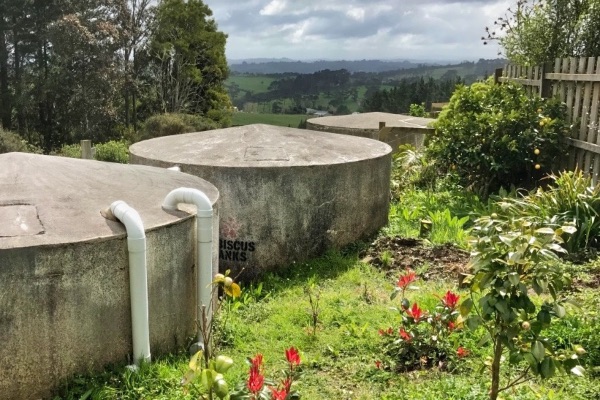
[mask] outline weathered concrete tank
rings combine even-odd
[[[422,147],[427,134],[433,133],[434,129],[429,126],[435,119],[415,117],[406,115],[376,112],[337,116],[329,116],[317,118],[312,118],[307,121],[307,129],[357,136],[369,138],[382,141],[390,145],[395,153],[400,145],[409,144],[417,148]]]
[[[264,271],[321,254],[328,249],[343,246],[375,232],[387,223],[391,159],[391,148],[384,143],[364,138],[298,129],[258,124],[246,126],[157,138],[134,144],[130,148],[130,162],[165,167],[179,165],[182,171],[201,177],[215,184],[221,194],[220,207],[221,220],[219,262],[221,269],[230,268],[236,271],[245,268],[245,276],[252,276]]]
[[[125,228],[120,222],[105,219],[100,213],[117,200],[123,200],[139,213],[146,229],[148,278],[150,347],[153,353],[180,349],[195,332],[195,223],[193,215],[182,211],[163,211],[161,204],[168,192],[179,187],[193,187],[205,192],[214,205],[219,193],[214,186],[197,177],[163,169],[18,153],[0,154],[0,344],[0,399],[30,399],[46,397],[58,383],[76,373],[85,373],[112,363],[126,363],[132,354],[132,327],[130,309],[128,246]]]

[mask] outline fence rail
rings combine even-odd
[[[570,136],[564,141],[569,147],[568,158],[562,162],[561,168],[572,169],[578,168],[590,175],[595,183],[600,180],[600,133],[599,129],[600,85],[600,57],[578,58],[570,58],[556,59],[554,63],[550,63],[540,66],[520,66],[510,64],[495,72],[496,82],[516,82],[522,84],[530,95],[537,94],[543,97],[557,97],[566,104],[568,118],[573,127]]]

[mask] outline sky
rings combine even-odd
[[[372,59],[395,60],[399,59],[464,61],[482,58],[497,58],[499,49],[496,43],[484,46],[481,39],[486,26],[492,26],[494,20],[505,14],[506,10],[514,1],[504,0],[342,0],[203,0],[211,9],[220,31],[228,34],[226,53],[228,60],[256,58],[289,58],[295,60],[353,60]]]

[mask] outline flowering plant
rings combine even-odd
[[[266,378],[264,374],[263,359],[263,355],[259,353],[248,360],[250,365],[248,377],[244,383],[238,387],[236,391],[230,395],[230,400],[285,400],[300,399],[299,393],[292,391],[292,384],[298,379],[299,375],[298,367],[301,362],[298,350],[294,347],[290,347],[285,353],[288,366],[284,371],[284,377],[277,383]]]
[[[418,289],[412,285],[417,278],[415,272],[409,269],[399,277],[391,297],[392,300],[401,295],[401,308],[395,308],[401,318],[399,327],[395,328],[380,329],[379,334],[384,339],[385,353],[391,360],[391,364],[397,371],[408,371],[420,368],[429,368],[435,366],[445,368],[457,358],[468,357],[469,351],[461,346],[455,350],[448,339],[461,325],[459,318],[460,313],[458,309],[460,296],[450,291],[439,297],[440,303],[431,311],[422,309],[417,302],[411,303],[406,296],[407,289]],[[381,368],[386,367],[382,361],[376,361],[376,367]]]
[[[211,309],[203,306],[201,311],[202,317],[199,326],[200,332],[203,340],[199,350],[191,357],[188,370],[180,382],[184,386],[189,386],[193,382],[198,381],[202,390],[201,399],[205,399],[212,400],[216,398],[221,399],[227,398],[229,394],[229,387],[223,375],[233,364],[233,360],[225,355],[214,356],[212,345],[212,336],[214,325],[213,318],[210,318]],[[224,274],[216,274],[212,283],[212,294],[213,296],[220,288],[226,297],[230,297],[234,299],[238,298],[242,292],[240,288],[229,275],[229,270]],[[221,301],[216,304],[214,311],[215,316],[218,313]]]

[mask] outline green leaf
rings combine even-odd
[[[477,344],[477,347],[480,348],[486,344],[491,340],[491,336],[488,331],[482,338],[481,338]]]
[[[481,318],[478,316],[471,316],[466,320],[466,324],[469,329],[473,331],[477,329],[481,323]]]
[[[540,228],[535,230],[536,233],[545,234],[554,235],[555,233],[555,232],[552,228],[546,227],[544,228]]]
[[[191,357],[188,365],[190,370],[194,371],[198,371],[197,370],[201,364],[201,362],[203,355],[203,350],[200,350]]]
[[[553,359],[548,357],[545,357],[541,364],[540,371],[541,376],[545,379],[550,378],[554,376],[556,367]]]
[[[565,308],[562,306],[558,304],[555,304],[553,308],[553,309],[555,313],[558,318],[563,318],[566,314]]]
[[[549,312],[546,310],[541,310],[539,312],[538,311],[537,320],[543,324],[550,324],[551,320],[551,316]]]
[[[185,374],[180,383],[182,385],[186,385],[190,383],[196,379],[197,375],[195,371],[189,370],[188,370]]]
[[[540,362],[544,359],[545,353],[545,349],[542,343],[541,342],[536,340],[533,345],[532,348],[531,352],[538,362]]]
[[[503,243],[509,246],[511,245],[515,238],[503,235],[498,235],[499,240]]]
[[[499,300],[494,306],[502,315],[504,319],[508,319],[510,312],[507,304],[505,300]]]
[[[202,385],[206,388],[210,388],[217,375],[217,372],[213,370],[209,369],[203,369],[200,376],[200,380]]]
[[[508,279],[511,284],[511,285],[516,286],[519,284],[520,280],[519,274],[515,272],[513,272],[508,274]]]
[[[460,315],[464,317],[466,317],[471,311],[473,306],[473,302],[472,299],[469,298],[462,302],[461,306],[460,307]]]
[[[570,234],[574,234],[577,230],[578,229],[574,226],[569,225],[565,225],[560,228],[564,232]]]

